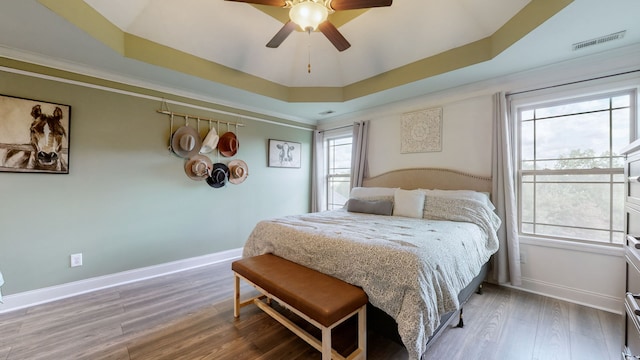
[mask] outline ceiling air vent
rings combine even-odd
[[[626,35],[626,30],[618,32],[593,39],[576,43],[575,42],[572,46],[573,51],[579,50],[588,47],[601,44],[607,42],[615,40],[621,39]]]

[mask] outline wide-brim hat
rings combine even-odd
[[[211,128],[203,141],[202,146],[199,153],[204,154],[209,153],[214,150],[217,146],[219,141],[219,137],[215,128]]]
[[[212,161],[206,156],[200,155],[196,155],[189,159],[185,163],[185,172],[188,177],[193,180],[199,181],[204,180],[209,177],[213,168]]]
[[[206,178],[206,182],[213,188],[220,188],[224,186],[226,182],[229,177],[229,168],[225,164],[221,163],[215,163],[211,172],[210,176]]]
[[[198,131],[194,128],[187,126],[182,126],[175,131],[171,139],[171,148],[174,153],[180,157],[188,159],[198,154],[202,146],[202,142]]]
[[[233,160],[228,164],[229,170],[229,182],[233,184],[239,184],[245,181],[248,175],[248,167],[246,163],[242,160]]]
[[[226,157],[230,157],[234,156],[237,152],[239,147],[239,141],[236,136],[234,132],[225,132],[220,138],[218,144],[218,148],[221,154]]]

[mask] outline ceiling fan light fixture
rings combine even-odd
[[[328,8],[322,4],[316,2],[312,0],[307,0],[298,3],[292,6],[289,12],[290,19],[299,26],[304,31],[315,31],[320,24],[327,20],[329,13]]]

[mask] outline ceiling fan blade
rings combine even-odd
[[[228,1],[241,2],[253,4],[265,5],[282,7],[286,5],[284,0],[225,0]]]
[[[319,25],[318,28],[328,39],[339,51],[343,51],[347,49],[351,46],[350,44],[332,23],[328,21],[325,21]]]
[[[392,0],[332,0],[330,4],[331,8],[337,11],[344,10],[360,9],[376,7],[384,7],[392,5]]]
[[[276,34],[266,45],[267,47],[272,48],[277,48],[289,35],[296,27],[297,25],[292,21],[288,21]]]

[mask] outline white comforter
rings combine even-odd
[[[473,279],[481,267],[498,248],[496,233],[501,221],[484,203],[470,200],[439,198],[426,196],[424,218],[447,220],[435,220],[361,214],[340,210],[279,218],[260,222],[252,232],[244,248],[244,257],[271,253],[338,278],[365,289],[371,303],[393,317],[398,324],[398,330],[411,359],[419,359],[426,349],[426,342],[438,325],[441,315],[459,308],[457,294]]]

